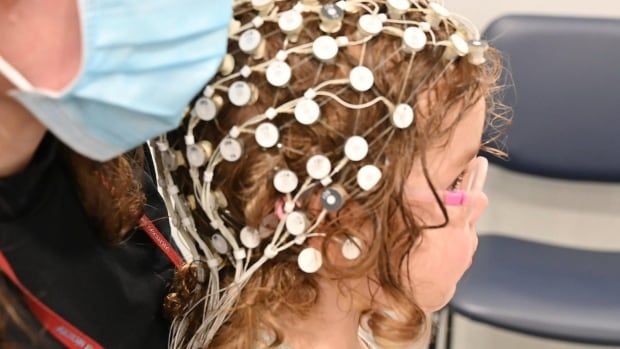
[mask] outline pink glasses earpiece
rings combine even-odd
[[[461,206],[466,204],[467,199],[467,195],[464,191],[458,190],[459,191],[446,192],[443,199],[445,205],[452,206]]]

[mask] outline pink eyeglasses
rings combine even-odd
[[[465,188],[461,190],[447,191],[443,193],[443,201],[446,206],[461,206],[466,204],[468,199],[468,193],[482,191],[486,181],[488,170],[488,160],[483,157],[476,157],[471,163],[466,171],[464,180],[467,180]]]

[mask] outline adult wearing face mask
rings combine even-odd
[[[163,299],[175,265],[183,263],[165,240],[169,237],[165,208],[150,177],[143,175],[141,143],[178,125],[187,104],[216,71],[226,50],[227,31],[232,9],[231,1],[177,0],[142,1],[138,0],[60,0],[56,1],[15,0],[0,2],[0,347],[43,348],[166,348],[169,324],[163,315]]]

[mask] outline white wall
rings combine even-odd
[[[620,18],[620,1],[614,0],[445,0],[446,7],[452,12],[461,14],[471,19],[479,26],[481,30],[494,19],[505,14],[547,14],[560,15],[583,16],[605,17]]]

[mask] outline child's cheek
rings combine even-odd
[[[475,234],[469,229],[444,228],[424,231],[422,242],[412,250],[410,262],[411,281],[414,288],[416,300],[422,308],[428,311],[436,311],[443,307],[452,297],[458,282],[472,262],[472,252],[475,248],[476,240]]]

